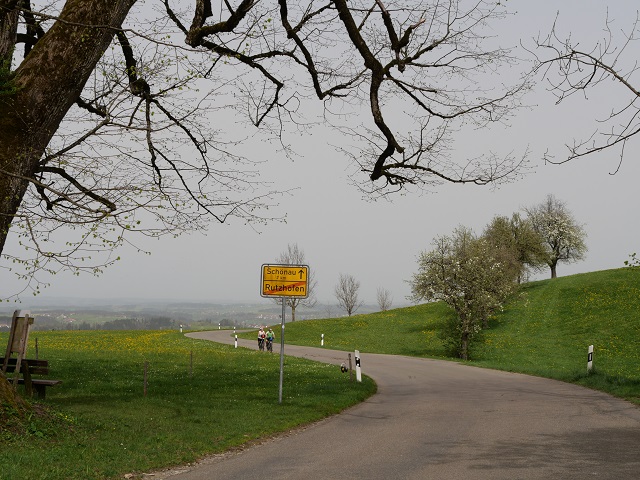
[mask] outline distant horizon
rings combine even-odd
[[[191,305],[196,304],[211,305],[266,306],[270,305],[275,306],[273,300],[256,295],[255,299],[240,300],[236,299],[216,300],[200,298],[165,298],[138,296],[89,297],[83,296],[49,296],[45,294],[41,294],[17,301],[11,301],[0,303],[0,313],[5,312],[11,313],[15,310],[29,310],[29,308],[58,307],[103,307],[116,305],[120,307],[137,306],[166,306],[180,304]],[[299,307],[300,311],[319,309],[329,306],[334,307],[339,310],[336,300],[332,301],[318,301],[314,307]],[[558,276],[560,278],[591,273],[595,272],[628,268],[624,266],[586,272],[579,272]],[[405,299],[399,302],[394,300],[390,309],[410,306],[415,303]],[[377,301],[363,301],[363,308],[377,308]],[[530,282],[547,280],[548,276],[541,278],[532,278]]]
[[[208,305],[234,305],[263,306],[267,305],[276,306],[273,301],[259,297],[254,300],[220,300],[200,299],[137,297],[111,297],[105,298],[93,297],[55,296],[38,295],[25,301],[11,301],[0,304],[0,311],[21,309],[28,310],[30,305],[37,307],[63,306],[66,302],[70,307],[77,306],[90,306],[94,307],[120,305],[118,306],[145,305],[201,304]],[[318,301],[314,307],[297,307],[301,310],[311,310],[321,308],[329,305],[337,307],[337,302],[326,302]],[[413,303],[406,301],[391,304],[392,308],[396,306],[408,306]],[[377,302],[364,302],[362,306],[377,306]]]

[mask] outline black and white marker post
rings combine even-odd
[[[592,370],[593,366],[593,356],[594,346],[592,345],[591,344],[588,348],[588,359],[587,368],[589,374]]]
[[[362,380],[361,369],[360,354],[359,350],[355,350],[355,355],[356,375],[356,380],[359,382],[363,381]]]

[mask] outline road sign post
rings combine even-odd
[[[285,265],[263,264],[261,278],[261,296],[266,297],[284,297],[307,298],[309,294],[308,289],[309,267],[306,265]]]
[[[267,298],[280,298],[282,303],[281,326],[280,367],[279,392],[279,403],[282,403],[284,351],[285,317],[287,298],[307,298],[309,294],[308,287],[309,271],[309,267],[305,265],[269,264],[263,264],[261,271],[261,296]]]
[[[283,403],[282,402],[283,382],[284,353],[284,345],[285,323],[285,316],[286,302],[286,298],[282,298],[281,326],[281,330],[280,361],[280,365],[279,388],[279,404]]]

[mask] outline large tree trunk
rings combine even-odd
[[[47,146],[69,110],[79,97],[87,80],[123,22],[136,0],[67,0],[59,19],[38,42],[16,70],[13,91],[0,97],[0,253],[2,253],[14,217],[18,211],[30,181],[39,169],[39,162]],[[0,9],[0,61],[10,58],[12,49],[7,48],[15,41],[15,11]],[[9,0],[0,0],[0,7],[14,8],[17,2]],[[6,400],[6,384],[0,388],[0,402]],[[6,379],[0,375],[0,383],[6,383]]]
[[[551,279],[553,279],[557,278],[557,262],[554,262],[549,265],[550,266],[551,274]]]
[[[461,341],[460,352],[459,354],[460,358],[464,360],[468,360],[468,353],[469,349],[470,335],[469,331],[464,331],[462,332],[461,337]]]

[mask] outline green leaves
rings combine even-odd
[[[8,59],[4,59],[0,60],[0,97],[11,95],[17,92],[17,88],[12,70],[11,69],[11,56],[9,56]]]
[[[635,252],[630,255],[629,254],[630,259],[624,261],[624,265],[628,267],[639,267],[640,265],[640,259],[638,258],[637,257]]]

